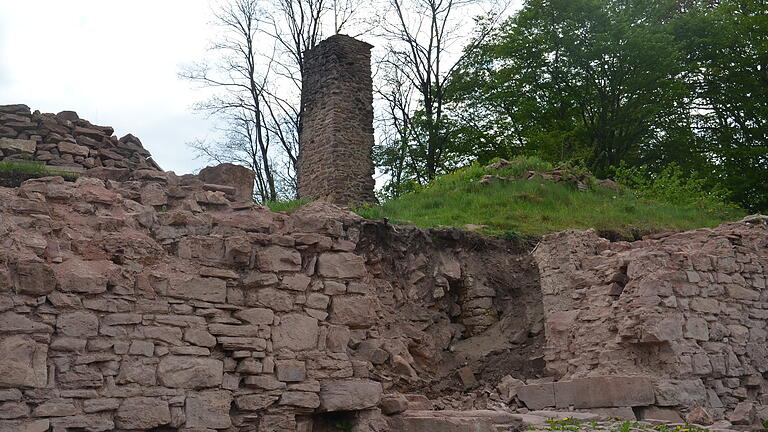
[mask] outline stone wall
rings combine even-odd
[[[36,110],[33,114],[27,105],[0,105],[0,160],[9,159],[30,159],[43,162],[60,170],[66,169],[77,172],[94,167],[109,167],[160,170],[138,138],[129,134],[119,139],[113,135],[114,129],[108,126],[96,126],[81,118],[74,111],[64,111],[57,114],[43,114]]]
[[[238,431],[306,431],[340,419],[356,422],[355,432],[381,431],[386,422],[378,408],[383,391],[431,388],[457,392],[457,370],[467,364],[459,342],[508,318],[528,323],[519,347],[539,320],[518,306],[502,311],[511,287],[537,287],[499,273],[484,273],[484,264],[505,251],[498,268],[532,270],[531,259],[520,261],[511,243],[453,231],[431,232],[365,221],[353,214],[318,201],[288,216],[237,199],[234,187],[203,183],[198,177],[148,170],[101,167],[87,170],[75,183],[58,177],[29,180],[17,188],[0,188],[0,329],[0,369],[0,431],[215,430]]]
[[[371,155],[374,140],[373,130],[372,84],[370,60],[371,45],[344,35],[334,35],[304,54],[304,78],[302,92],[302,105],[303,111],[298,168],[298,187],[299,197],[305,199],[323,199],[339,204],[369,203],[375,201],[373,176],[374,170]]]
[[[646,376],[653,380],[656,406],[687,410],[697,407],[708,407],[720,416],[729,409],[754,413],[754,406],[768,404],[768,383],[765,379],[768,368],[768,294],[765,271],[768,267],[768,230],[765,217],[754,217],[738,223],[727,223],[717,228],[663,235],[637,242],[610,242],[600,238],[592,231],[566,231],[545,237],[535,253],[541,276],[546,329],[546,361],[549,374],[561,379],[615,375]]]

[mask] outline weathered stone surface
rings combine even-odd
[[[52,270],[46,263],[32,261],[19,263],[15,267],[15,285],[17,292],[30,295],[44,295],[52,292],[56,286],[56,280]]]
[[[239,319],[247,322],[251,324],[260,325],[270,325],[273,323],[275,314],[271,309],[263,308],[252,308],[238,311],[233,315]]]
[[[170,411],[167,402],[159,398],[145,397],[131,397],[123,400],[118,409],[115,418],[115,425],[120,428],[127,429],[149,429],[168,424],[170,421]]]
[[[233,197],[235,201],[247,201],[249,202],[253,200],[254,179],[254,172],[246,167],[229,163],[224,163],[218,165],[204,168],[199,172],[198,176],[203,182],[230,186],[234,188]]]
[[[554,384],[555,406],[561,408],[572,406],[581,409],[585,408],[606,407],[641,406],[652,405],[655,401],[654,390],[651,380],[646,377],[605,376],[607,377],[592,377],[567,381],[559,381]]]
[[[289,314],[281,317],[280,324],[275,327],[272,334],[274,349],[287,348],[296,351],[311,349],[316,347],[319,333],[318,323],[316,319],[300,314]]]
[[[363,257],[353,253],[345,252],[334,253],[328,252],[320,255],[317,263],[318,274],[325,277],[340,279],[351,279],[364,277],[367,272],[365,266],[365,262]]]
[[[45,344],[39,343],[25,336],[8,336],[0,338],[0,353],[4,353],[0,358],[0,388],[19,387],[41,388],[47,386],[48,382],[47,356],[48,348]]]
[[[386,394],[388,395],[383,395],[379,406],[384,414],[389,415],[397,414],[402,412],[408,409],[408,401],[406,397],[400,394]]]
[[[56,265],[51,266],[57,279],[59,288],[63,291],[70,292],[93,294],[101,293],[106,291],[109,280],[114,277],[118,270],[116,266],[111,262],[107,261],[85,261],[73,258]]]
[[[331,305],[330,320],[332,323],[345,325],[351,328],[365,328],[369,327],[377,321],[375,301],[371,297],[365,296],[349,296],[334,296]]]
[[[12,151],[24,153],[31,154],[35,153],[37,147],[35,141],[31,140],[21,139],[4,138],[0,138],[0,150]]]
[[[223,377],[223,365],[222,361],[210,358],[189,357],[181,356],[166,356],[159,362],[157,373],[158,380],[162,385],[173,388],[185,388],[190,389],[212,387],[221,385]]]
[[[217,278],[204,278],[193,276],[183,276],[185,277],[172,278],[168,288],[168,295],[172,297],[222,303],[226,301],[227,288],[224,280]]]
[[[230,393],[226,391],[205,391],[191,395],[186,398],[185,412],[186,418],[186,427],[195,428],[225,429],[232,425],[231,419],[229,413],[232,401],[232,397]]]
[[[257,250],[257,261],[260,270],[267,272],[298,271],[301,270],[301,254],[296,250],[278,246],[268,246]]]
[[[235,403],[238,408],[242,410],[253,411],[263,410],[279,400],[278,396],[263,394],[249,394],[247,395],[242,395],[235,398]]]
[[[316,393],[297,391],[287,391],[282,393],[279,402],[282,405],[289,405],[304,408],[314,409],[320,407],[320,401],[319,397]]]
[[[27,404],[22,402],[2,402],[0,405],[0,419],[14,419],[22,417],[28,417],[30,410]]]
[[[549,407],[554,407],[556,403],[555,396],[555,389],[553,383],[545,383],[543,384],[533,384],[517,387],[516,391],[519,398],[529,409],[541,409]]]
[[[95,314],[84,312],[74,312],[70,313],[59,315],[56,326],[59,333],[67,336],[82,337],[96,336],[98,334],[99,324],[98,318]]]
[[[52,333],[53,331],[52,327],[46,324],[32,320],[23,315],[12,312],[4,312],[0,314],[0,334],[39,333]]]
[[[340,411],[361,410],[377,406],[381,400],[382,392],[382,387],[380,383],[368,380],[343,380],[341,381],[326,381],[321,383],[320,400],[320,404],[319,411],[326,412]]]
[[[302,382],[306,377],[306,369],[304,361],[288,360],[278,360],[276,363],[276,375],[278,380],[285,382]]]
[[[75,415],[79,413],[79,410],[71,400],[53,399],[54,400],[49,400],[39,405],[32,410],[32,415],[36,417],[59,417]]]

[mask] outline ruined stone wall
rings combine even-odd
[[[302,123],[298,169],[298,192],[301,199],[324,199],[337,204],[369,203],[375,201],[373,176],[374,170],[371,155],[374,141],[373,132],[372,82],[370,60],[371,45],[344,35],[334,35],[304,54],[304,78],[302,92]]]
[[[377,408],[383,391],[431,387],[440,382],[451,383],[446,392],[458,391],[456,370],[467,364],[460,350],[451,348],[468,337],[501,323],[512,285],[532,287],[531,283],[510,284],[503,272],[484,274],[482,263],[513,245],[447,231],[442,234],[370,222],[325,203],[313,203],[288,216],[237,199],[232,188],[204,183],[196,177],[153,171],[102,167],[89,170],[74,183],[55,177],[25,181],[20,188],[0,188],[0,405],[0,431],[34,430],[75,431],[147,430],[304,431],[343,419],[358,421],[355,432],[381,431],[384,420]],[[512,308],[514,318],[530,323],[517,343],[521,347],[537,320],[521,308]],[[532,262],[510,254],[497,267],[533,269]],[[488,371],[476,369],[478,379]],[[487,322],[473,317],[491,316]]]
[[[27,105],[0,105],[0,160],[9,159],[32,159],[55,167],[60,170],[80,172],[86,169],[97,167],[110,167],[160,170],[159,166],[152,160],[150,154],[142,145],[139,139],[129,134],[119,139],[113,135],[114,129],[108,126],[97,126],[79,117],[74,111],[64,111],[57,114],[43,114],[36,110],[33,114]]]
[[[714,408],[719,415],[741,403],[768,404],[768,384],[764,378],[768,368],[768,293],[765,273],[768,266],[768,230],[764,218],[756,217],[748,221],[724,224],[716,229],[704,229],[662,236],[632,243],[620,242],[612,243],[600,238],[592,231],[568,231],[546,236],[535,252],[541,276],[546,329],[546,360],[548,372],[558,378],[571,378],[613,375],[642,375],[653,379],[656,405],[686,410],[699,406]]]

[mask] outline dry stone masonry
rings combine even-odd
[[[97,167],[109,167],[160,170],[138,138],[130,134],[119,139],[113,135],[114,129],[108,126],[96,126],[81,118],[74,111],[63,111],[57,114],[32,113],[27,105],[0,105],[0,160],[9,159],[29,159],[39,161],[62,170],[81,172],[86,169]]]
[[[637,242],[609,242],[592,231],[567,231],[546,236],[535,244],[453,230],[426,230],[367,220],[322,200],[310,203],[290,214],[275,213],[250,201],[253,174],[228,164],[181,176],[141,164],[139,147],[123,145],[125,167],[100,151],[119,140],[70,114],[32,114],[18,106],[0,106],[4,122],[3,156],[45,158],[49,141],[88,147],[88,156],[101,161],[72,182],[54,176],[27,180],[17,187],[0,187],[0,432],[198,431],[257,432],[419,432],[423,431],[494,432],[546,427],[546,419],[569,417],[617,428],[610,418],[709,425],[716,430],[749,429],[768,419],[768,317],[768,217],[756,216],[710,229],[656,235]]]
[[[344,35],[335,35],[323,41],[303,55],[305,71],[302,92],[302,122],[298,168],[299,197],[305,199],[323,199],[342,205],[374,202],[374,169],[371,157],[374,139],[373,132],[372,82],[370,60],[371,45]]]

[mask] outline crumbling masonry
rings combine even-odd
[[[302,123],[298,169],[299,197],[303,199],[322,199],[341,205],[374,202],[374,171],[371,155],[374,140],[373,131],[372,82],[370,60],[371,45],[344,35],[334,35],[304,54],[304,79],[302,93]]]

